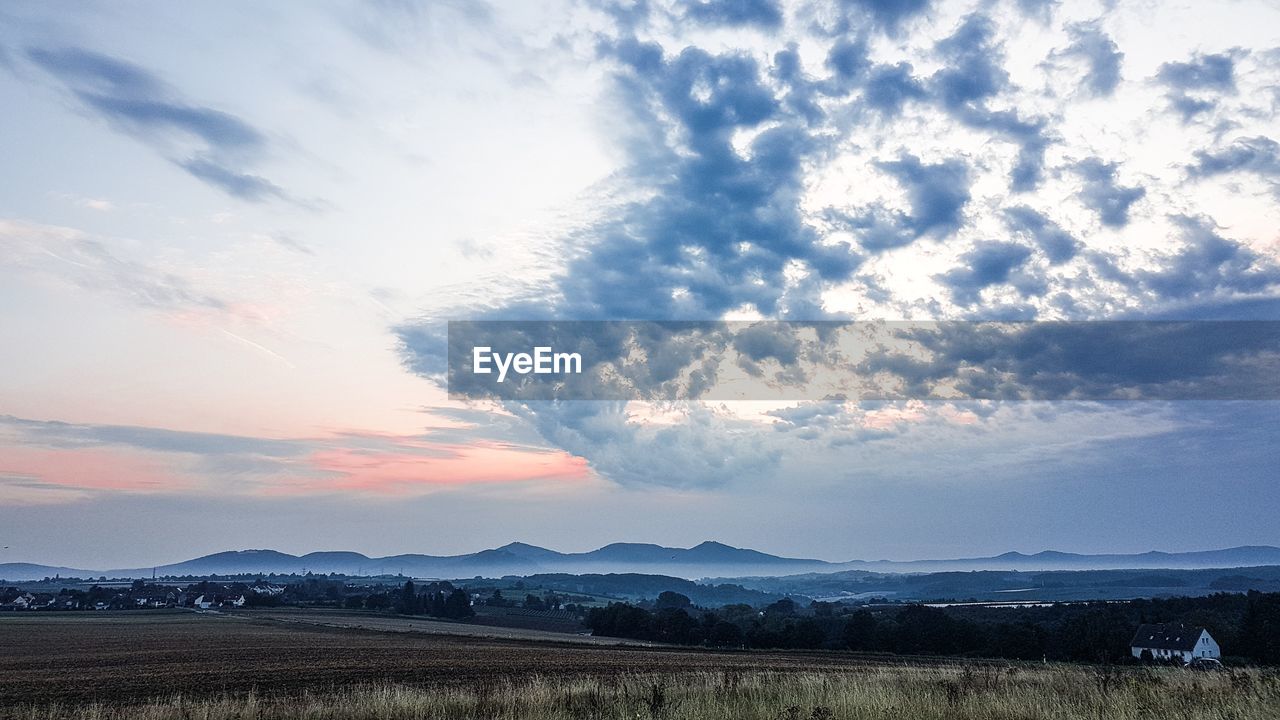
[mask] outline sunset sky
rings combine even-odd
[[[1280,319],[1280,7],[1267,0],[1200,2],[1005,0],[700,0],[696,2],[387,0],[367,3],[6,2],[0,9],[0,540],[0,559],[95,568],[153,565],[231,548],[457,554],[518,540],[570,551],[626,540],[686,546],[710,539],[780,554],[835,560],[966,556],[1049,549],[1083,552],[1173,551],[1280,542],[1280,402],[859,402],[470,404],[447,399],[433,342],[443,321],[467,319]]]

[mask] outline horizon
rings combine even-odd
[[[625,538],[686,547],[706,537],[797,558],[966,558],[1049,548],[1096,555],[1279,544],[1280,378],[1280,7],[1267,0],[1175,6],[1033,0],[711,0],[389,3],[129,5],[91,0],[74,6],[18,3],[0,9],[0,176],[0,548],[0,559],[86,567],[139,566],[236,547],[348,547],[377,558],[425,547],[449,556],[522,538],[582,552]],[[513,374],[476,374],[479,350]],[[563,375],[531,367],[542,347]]]
[[[619,541],[581,550],[562,550],[516,540],[502,544],[454,554],[443,554],[426,551],[406,551],[375,555],[349,549],[334,549],[293,552],[266,547],[252,547],[224,549],[163,562],[143,563],[119,563],[98,567],[75,563],[52,563],[35,560],[0,557],[0,567],[10,563],[81,570],[104,571],[131,570],[163,567],[225,554],[268,552],[301,558],[319,554],[348,553],[361,555],[372,560],[403,556],[417,556],[439,558],[458,558],[494,550],[502,550],[512,545],[522,545],[563,555],[588,554],[595,551],[618,545],[655,547],[674,550],[691,550],[706,545],[716,545],[730,549],[759,552],[774,558],[786,560],[813,561],[830,565],[865,563],[904,564],[998,559],[1011,555],[1029,558],[1050,554],[1077,556],[1085,558],[1110,556],[1125,557],[1136,557],[1148,555],[1181,555],[1257,549],[1280,550],[1280,545],[1262,544],[1212,547],[1184,550],[1168,550],[1152,549],[1128,552],[1081,552],[1051,548],[1033,551],[1009,550],[987,555],[947,556],[902,559],[859,557],[836,559],[813,557],[801,557],[779,554],[757,547],[738,546],[714,540],[706,540],[684,547],[648,542]]]

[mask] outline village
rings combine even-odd
[[[54,611],[162,609],[176,609],[181,608],[203,610],[219,608],[243,608],[253,599],[276,598],[285,592],[287,586],[265,582],[220,584],[207,582],[194,583],[183,587],[149,584],[141,579],[123,587],[112,587],[108,584],[91,586],[87,591],[63,587],[56,592],[34,592],[13,587],[0,588],[0,612],[27,611]]]

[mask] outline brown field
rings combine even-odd
[[[0,616],[0,717],[28,720],[229,720],[458,718],[472,720],[841,720],[1043,720],[1179,718],[1198,720],[1274,720],[1280,716],[1280,674],[1254,670],[1202,674],[1173,668],[1128,669],[895,658],[816,652],[715,652],[666,647],[608,646],[583,638],[526,640],[433,633],[468,631],[467,625],[352,613],[281,612],[224,614],[141,612],[134,613],[14,614]],[[470,630],[482,634],[496,629],[480,627]]]
[[[205,695],[227,692],[299,692],[390,682],[420,685],[459,685],[532,676],[606,676],[639,671],[673,673],[707,670],[768,670],[782,672],[839,670],[868,663],[866,658],[818,653],[713,652],[678,648],[586,645],[582,641],[602,640],[541,633],[542,641],[482,637],[505,629],[358,614],[321,613],[310,616],[288,613],[197,614],[138,611],[119,613],[18,613],[0,616],[0,707],[33,702],[134,702],[168,694]],[[468,629],[474,636],[430,633],[433,624]],[[528,638],[536,631],[518,631]]]

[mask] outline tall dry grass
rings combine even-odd
[[[1220,673],[1196,673],[1175,669],[1114,670],[1077,667],[1018,668],[874,667],[842,673],[704,673],[669,675],[629,675],[605,678],[546,677],[466,688],[425,688],[397,685],[354,688],[343,692],[282,697],[246,695],[196,699],[173,697],[138,706],[24,707],[8,709],[12,717],[30,720],[266,720],[301,718],[313,720],[363,719],[604,720],[1006,720],[1156,719],[1273,720],[1280,717],[1280,674],[1238,670]]]

